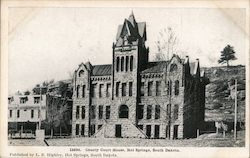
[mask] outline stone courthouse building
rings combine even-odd
[[[145,22],[137,22],[132,12],[128,19],[125,19],[123,24],[119,25],[115,43],[113,43],[112,64],[104,65],[93,65],[89,62],[80,64],[74,74],[73,89],[72,132],[72,136],[101,137],[112,137],[125,138],[129,137],[146,138],[164,138],[171,139],[195,137],[197,129],[201,128],[204,119],[205,103],[205,87],[207,83],[204,72],[200,72],[199,59],[192,63],[189,60],[188,56],[181,60],[179,56],[175,55],[168,61],[149,62],[149,49],[144,45],[147,38]]]

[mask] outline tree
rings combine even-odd
[[[159,53],[156,53],[154,60],[156,61],[165,60],[169,60],[169,56],[176,52],[177,48],[176,46],[177,46],[178,41],[177,37],[175,33],[171,27],[166,28],[168,29],[165,28],[159,32],[159,36],[157,42],[156,40],[156,44],[158,52]]]
[[[219,60],[218,59],[218,63],[222,64],[227,63],[227,68],[229,65],[229,61],[231,60],[235,60],[237,59],[234,54],[235,54],[234,48],[232,46],[228,45],[222,50],[224,51],[221,51],[221,56]]]

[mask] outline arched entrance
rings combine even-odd
[[[121,105],[119,109],[119,118],[129,118],[129,109],[127,105]]]

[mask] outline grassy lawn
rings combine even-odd
[[[232,134],[227,134],[225,139],[223,139],[221,134],[217,135],[213,134],[207,135],[202,135],[197,139],[181,139],[177,140],[159,139],[149,139],[129,138],[88,138],[84,137],[76,138],[72,138],[48,139],[46,140],[50,147],[51,146],[104,146],[109,147],[113,146],[118,147],[118,146],[123,147],[131,146],[144,147],[243,147],[245,146],[244,131],[242,131],[238,133],[238,138],[236,141],[232,138]],[[38,146],[46,146],[45,142],[34,140],[36,139],[10,139],[9,141],[9,145]]]

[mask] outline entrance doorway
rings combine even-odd
[[[121,136],[121,125],[119,124],[115,126],[115,137],[120,138],[121,138],[122,134]]]
[[[155,125],[155,135],[154,136],[155,138],[159,138],[159,134],[160,126],[159,125]]]
[[[178,139],[178,125],[174,125],[174,132],[173,139]]]

